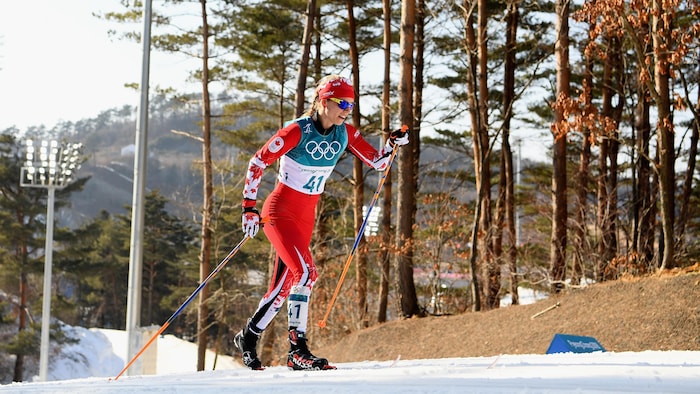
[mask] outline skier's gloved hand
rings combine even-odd
[[[404,127],[391,132],[389,136],[389,140],[392,146],[400,146],[405,145],[409,143],[408,133],[408,129]]]
[[[259,230],[260,224],[260,215],[258,211],[255,207],[244,207],[242,214],[242,230],[248,237],[252,238],[256,235]]]

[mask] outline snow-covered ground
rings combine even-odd
[[[588,393],[700,393],[700,352],[678,351],[658,351],[613,353],[603,352],[577,354],[569,353],[533,355],[505,355],[489,357],[412,360],[376,360],[338,364],[338,370],[307,372],[288,371],[285,367],[272,367],[262,371],[252,371],[239,367],[230,356],[219,356],[216,370],[212,372],[213,354],[207,356],[207,371],[196,372],[196,345],[167,334],[157,340],[157,367],[155,375],[125,376],[113,380],[125,365],[126,335],[123,331],[75,328],[74,336],[81,337],[81,343],[68,348],[51,362],[48,382],[14,383],[0,386],[0,393],[116,393],[251,393],[260,394],[285,392],[318,393]]]

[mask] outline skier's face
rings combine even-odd
[[[343,98],[329,98],[324,101],[324,108],[326,117],[331,124],[339,125],[346,121],[347,118],[354,108],[354,99],[349,97],[345,97]]]

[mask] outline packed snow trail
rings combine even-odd
[[[98,377],[40,383],[18,383],[0,386],[0,393],[86,393],[95,394],[112,393],[116,394],[133,393],[251,393],[258,394],[288,392],[331,393],[508,393],[679,393],[700,394],[700,352],[662,351],[617,353],[605,352],[581,354],[568,353],[544,355],[503,355],[491,357],[414,360],[371,361],[337,364],[338,370],[305,372],[291,371],[284,367],[269,367],[263,371],[254,371],[243,368],[218,371],[193,372],[148,376],[125,376],[116,381],[110,381],[109,377]]]

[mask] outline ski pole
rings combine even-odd
[[[149,340],[119,373],[113,380],[117,380],[141,355],[156,339],[160,335],[164,332],[170,324],[195,297],[201,290],[228,262],[240,249],[245,242],[250,238],[246,234],[242,239],[216,267],[202,282],[190,296],[186,300]]]
[[[377,201],[382,188],[389,173],[395,157],[398,151],[398,147],[393,148],[388,164],[380,180],[377,188],[369,205],[364,219],[361,225],[350,253],[346,261],[338,283],[322,320],[318,324],[320,328],[325,328],[327,324],[327,320],[330,314],[350,266],[358,246],[364,234],[364,231],[372,210]],[[404,133],[409,128],[404,124],[401,129]]]

